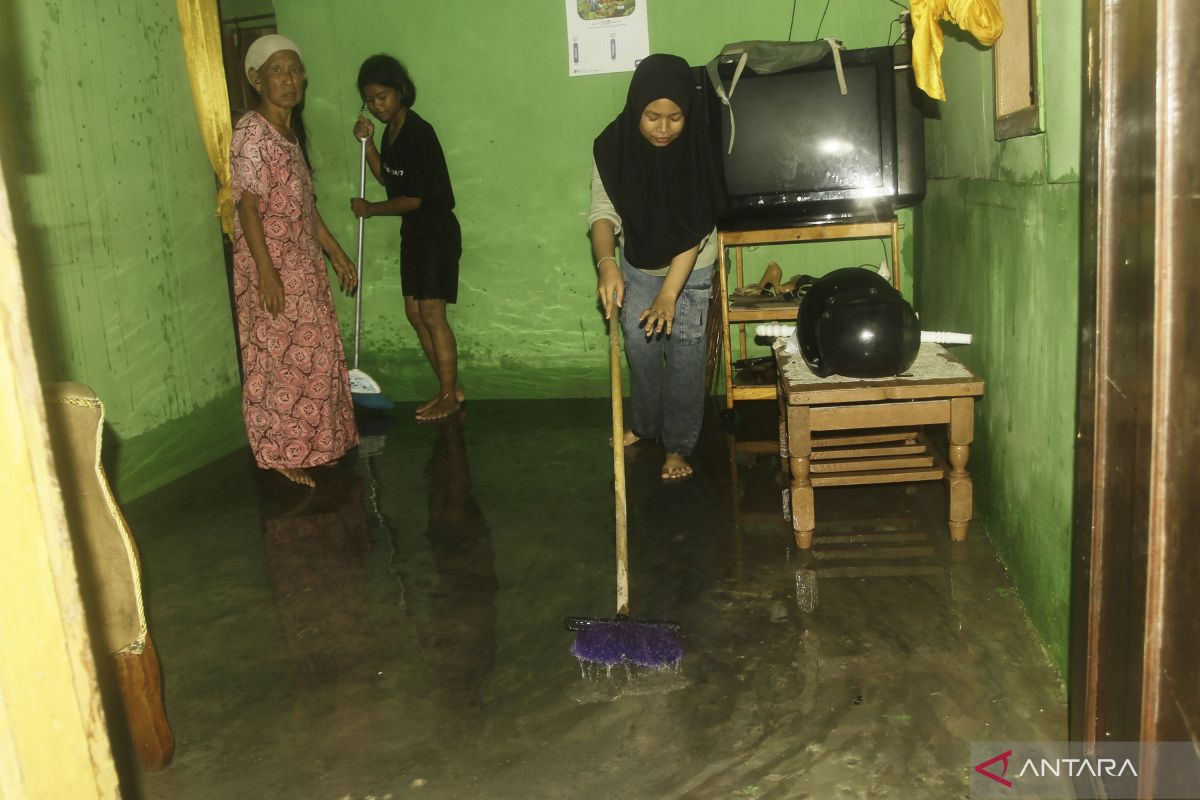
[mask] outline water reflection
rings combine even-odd
[[[473,711],[482,709],[484,686],[495,664],[496,653],[497,587],[494,551],[489,526],[472,490],[465,432],[465,414],[461,413],[439,427],[425,471],[428,492],[427,521],[423,537],[431,555],[434,572],[423,587],[425,610],[415,616],[420,649],[445,706]]]
[[[293,692],[291,699],[292,730],[286,735],[316,774],[350,781],[356,769],[380,771],[368,764],[390,752],[396,776],[447,776],[457,769],[443,745],[448,736],[469,747],[482,726],[485,690],[496,661],[497,582],[490,528],[472,490],[464,415],[433,428],[378,430],[363,426],[362,446],[335,467],[316,471],[317,487],[309,491],[264,475],[259,487],[265,562]],[[414,446],[429,447],[423,469],[414,464]],[[345,741],[357,742],[352,755],[345,752]]]
[[[281,483],[274,474],[265,476],[259,496],[268,580],[274,595],[277,618],[283,634],[289,668],[297,685],[308,688],[331,683],[354,674],[374,636],[365,588],[367,555],[370,548],[367,519],[364,509],[362,480],[353,470],[343,466],[316,471],[319,484],[311,491]]]

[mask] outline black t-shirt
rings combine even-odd
[[[381,169],[387,194],[389,199],[399,196],[419,197],[422,201],[421,207],[403,215],[403,230],[408,233],[436,228],[438,223],[451,217],[455,202],[445,157],[433,127],[413,110],[409,108],[404,124],[393,142],[388,143],[385,131],[381,153]]]

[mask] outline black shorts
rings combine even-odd
[[[412,225],[406,220],[402,228],[400,257],[402,290],[404,295],[420,300],[440,299],[453,304],[457,298],[459,263],[462,250],[460,226],[454,214],[449,214],[428,224]]]

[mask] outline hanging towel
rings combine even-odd
[[[1003,34],[1004,24],[997,0],[910,0],[911,21],[913,27],[912,50],[912,64],[917,86],[933,99],[945,101],[945,94],[940,63],[943,50],[943,34],[940,24],[944,19],[969,32],[984,46],[990,46]]]

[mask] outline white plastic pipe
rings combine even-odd
[[[973,334],[942,331],[921,331],[921,342],[944,344],[971,344]],[[756,326],[756,335],[765,338],[784,338],[792,336],[795,332],[796,325],[777,323],[769,323]]]

